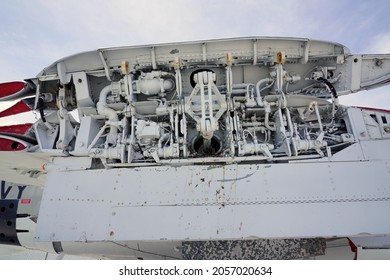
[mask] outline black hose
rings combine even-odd
[[[43,122],[45,123],[46,121],[44,114],[44,103],[43,98],[39,98],[38,101],[37,107],[38,107],[40,114],[40,116]]]
[[[319,81],[327,85],[331,91],[332,94],[335,99],[339,98],[338,97],[337,93],[334,87],[327,79],[321,77],[317,79]]]

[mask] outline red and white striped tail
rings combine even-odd
[[[34,98],[27,98],[29,99],[25,99],[21,100],[12,106],[0,112],[0,118],[11,116],[26,112],[31,111],[33,107]]]
[[[27,148],[36,144],[36,140],[30,137],[26,136],[27,132],[31,129],[32,125],[30,122],[25,124],[20,124],[8,126],[4,126],[0,127],[0,151],[16,151],[23,150]]]
[[[34,95],[35,95],[35,90],[34,86],[27,82],[21,81],[16,81],[12,82],[0,83],[0,101],[9,101],[16,100],[21,98],[30,97]]]

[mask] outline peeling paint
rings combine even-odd
[[[263,259],[267,260],[298,259],[321,255],[325,254],[326,243],[324,238],[304,238],[300,239],[267,239],[245,240],[230,240],[196,241],[184,241],[182,244],[182,251],[183,259],[200,260],[259,260]],[[217,230],[217,235],[219,234],[219,230]]]

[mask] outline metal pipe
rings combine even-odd
[[[274,81],[272,78],[264,78],[266,79],[261,79],[261,80],[257,82],[256,87],[256,92],[257,98],[256,96],[256,101],[259,107],[260,106],[264,106],[264,104],[261,98],[260,94],[263,90],[268,88],[272,86]],[[260,90],[260,85],[264,83],[272,83],[266,86],[261,89]]]
[[[108,135],[107,136],[107,142],[110,144],[115,144],[117,139],[118,129],[118,128],[111,123],[118,122],[118,116],[116,112],[112,109],[107,106],[107,96],[112,90],[112,88],[110,84],[102,89],[99,96],[99,100],[96,107],[97,107],[97,111],[99,115],[103,115],[104,116],[111,122],[110,127],[110,131]]]
[[[272,131],[276,131],[276,127],[274,126],[275,127],[270,126],[269,121],[269,115],[270,113],[266,111],[265,114],[265,124],[264,122],[265,127]]]
[[[321,117],[319,111],[318,105],[317,102],[314,102],[314,105],[316,114],[318,121],[319,127],[321,132],[323,132],[323,126],[321,121]]]

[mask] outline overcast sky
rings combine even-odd
[[[337,42],[345,45],[354,53],[390,53],[390,0],[368,1],[342,0],[312,1],[292,0],[288,1],[256,0],[132,0],[96,0],[92,1],[80,0],[14,0],[10,1],[2,0],[0,12],[0,82],[23,79],[33,77],[44,67],[61,58],[79,52],[104,47],[210,39],[233,37],[264,36],[303,37]],[[362,105],[390,109],[390,86],[382,89],[358,94],[342,99],[342,104],[353,105]]]

